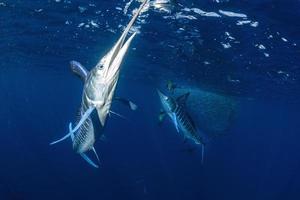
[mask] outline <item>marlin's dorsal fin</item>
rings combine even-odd
[[[82,64],[76,61],[70,61],[70,67],[73,73],[77,75],[78,77],[84,81],[85,81],[89,72],[88,71]]]
[[[189,98],[190,92],[188,92],[176,98],[176,101],[180,104],[185,104],[187,100],[188,96]]]

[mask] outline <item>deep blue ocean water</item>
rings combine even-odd
[[[113,115],[109,117],[105,129],[106,141],[97,140],[95,147],[100,157],[101,165],[99,169],[92,168],[78,155],[73,151],[70,140],[50,147],[50,142],[66,133],[70,121],[74,121],[81,99],[83,83],[70,71],[69,61],[77,60],[90,70],[116,41],[130,19],[132,11],[139,6],[139,2],[126,0],[99,1],[69,0],[0,0],[0,117],[1,123],[0,200],[67,199],[129,199],[170,199],[174,200],[255,199],[300,199],[300,135],[299,122],[300,100],[300,0],[263,0],[239,1],[227,0],[221,1],[205,0],[199,1],[185,0],[167,1],[160,10],[157,1],[151,1],[151,6],[143,12],[135,27],[139,32],[132,44],[123,63],[115,96],[127,97],[140,107],[134,112],[115,102],[111,109],[125,116],[126,120]],[[201,164],[201,148],[183,140],[169,119],[158,125],[158,115],[160,111],[160,103],[155,88],[166,90],[167,80],[171,80],[182,90],[190,91],[195,105],[202,104],[201,90],[234,99],[235,105],[234,118],[224,133],[212,140],[205,148],[204,164]],[[195,106],[189,109],[196,117],[202,110]],[[248,17],[230,16],[221,11],[230,11]],[[216,110],[221,115],[218,105],[210,103],[208,110]],[[219,17],[206,16],[210,11]],[[213,119],[211,126],[218,123],[218,119]]]

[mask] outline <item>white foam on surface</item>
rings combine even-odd
[[[242,13],[238,13],[230,11],[219,10],[219,14],[220,13],[223,15],[230,17],[247,18],[247,15]]]
[[[84,13],[87,9],[86,7],[82,6],[78,6],[78,9],[80,13]]]
[[[91,20],[90,23],[93,27],[99,28],[99,25],[93,20]]]
[[[231,36],[232,35],[228,32],[225,32],[226,37],[231,40],[235,40],[235,38]]]
[[[255,21],[256,22],[251,22],[250,26],[255,27],[257,27],[259,24],[259,22]]]
[[[131,1],[127,2],[123,10],[123,12],[125,15],[126,13],[127,15],[128,9],[133,1],[134,0],[129,0]]]
[[[222,43],[221,41],[221,45],[224,46],[222,47],[226,49],[231,48],[231,44],[229,43]]]
[[[251,20],[238,20],[236,24],[237,25],[242,26],[240,25],[250,24],[251,22]]]
[[[256,44],[255,46],[262,50],[265,50],[266,48],[264,45],[260,44]]]
[[[42,12],[44,10],[42,9],[35,9],[34,11],[38,13]]]
[[[78,26],[79,28],[85,25],[85,23],[81,22],[83,23],[78,24],[77,28]]]
[[[151,6],[156,10],[161,11],[159,12],[171,13],[171,4],[170,0],[155,0],[150,2],[150,6]]]
[[[178,19],[185,19],[196,20],[197,18],[195,16],[191,15],[185,15],[181,12],[177,12],[175,15],[175,18]]]
[[[211,17],[220,17],[222,16],[214,12],[207,12],[202,10],[198,8],[191,8],[190,10],[197,14],[202,15],[200,16]]]
[[[234,79],[229,75],[228,74],[227,79],[228,81],[234,83],[240,83],[240,80],[238,79]]]

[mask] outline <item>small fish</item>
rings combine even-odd
[[[197,128],[195,124],[190,116],[187,111],[185,105],[187,99],[190,93],[185,93],[187,94],[182,95],[175,99],[175,98],[168,96],[167,96],[161,92],[162,91],[157,90],[164,112],[159,114],[161,115],[164,114],[164,116],[167,115],[170,117],[178,133],[180,133],[183,135],[184,139],[189,139],[193,141],[197,144],[201,144],[202,146],[202,161],[203,163],[204,151],[204,147],[205,143],[204,140],[205,139],[200,136],[200,132]],[[163,120],[165,118],[163,117],[159,117]]]

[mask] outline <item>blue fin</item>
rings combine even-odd
[[[52,142],[48,145],[53,145],[58,143],[66,139],[71,136],[72,142],[73,140],[74,135],[70,130],[69,133],[65,135],[65,136],[58,140]],[[72,126],[72,123],[70,123],[69,126],[69,131],[70,129],[71,131],[70,126]]]
[[[52,142],[48,145],[53,145],[58,143],[66,139],[71,136],[71,133],[66,134],[65,136],[58,140]]]
[[[70,61],[70,67],[73,73],[74,73],[78,76],[84,81],[85,81],[89,72],[88,71],[82,64],[76,61]]]
[[[99,168],[99,166],[92,161],[85,153],[80,153],[80,154],[85,161],[86,161],[92,166],[96,168]]]

